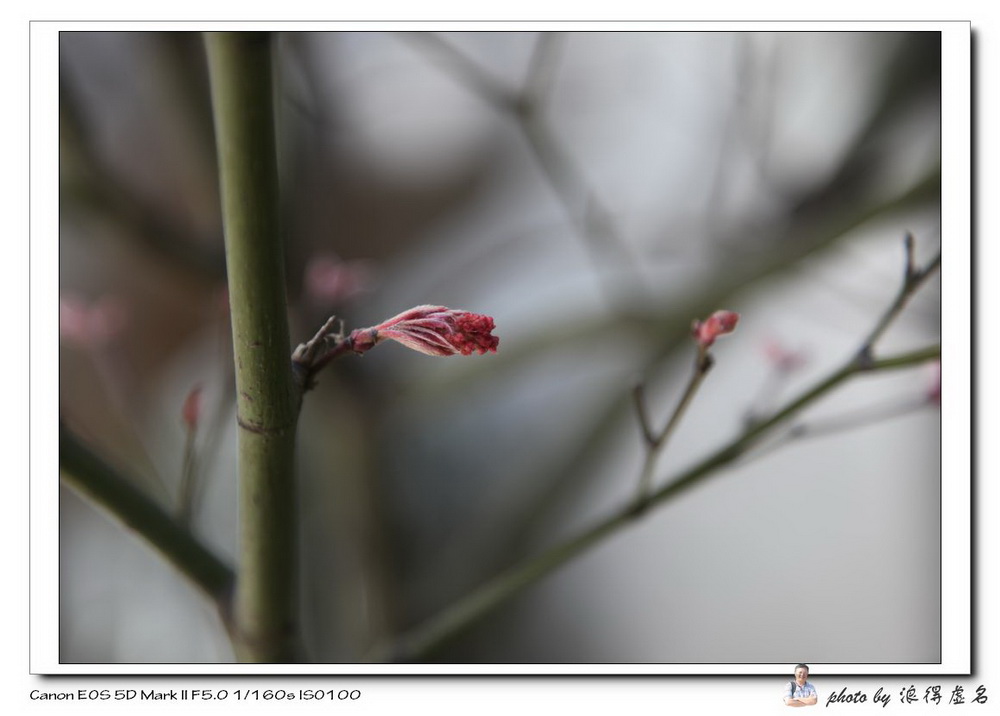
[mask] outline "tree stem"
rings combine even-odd
[[[293,457],[297,417],[301,397],[292,377],[283,254],[279,233],[276,146],[272,93],[271,45],[268,33],[210,33],[206,35],[218,156],[235,361],[239,431],[240,559],[234,613],[236,652],[242,662],[284,662],[297,660],[297,523]]]

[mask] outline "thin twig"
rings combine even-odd
[[[915,262],[915,246],[913,234],[907,231],[904,237],[905,264],[904,266],[904,285],[914,277],[916,273]]]
[[[795,441],[829,436],[880,423],[893,418],[915,412],[931,405],[926,399],[920,399],[877,406],[828,419],[811,423],[801,423],[794,425],[787,431],[773,440],[753,450],[743,461],[756,460]]]
[[[189,426],[186,431],[179,496],[178,519],[185,525],[190,525],[193,517],[197,487],[197,456],[195,447],[196,439],[196,430]]]
[[[630,271],[629,291],[642,291],[644,286],[639,269],[625,241],[618,231],[611,213],[595,190],[588,184],[582,172],[561,144],[542,113],[536,112],[516,114],[518,126],[542,173],[563,205],[568,217],[583,239],[593,265],[603,279],[605,291],[612,302],[617,294],[612,291],[616,284],[608,273],[607,266],[616,264]]]
[[[906,305],[912,296],[928,277],[937,271],[940,266],[941,256],[940,252],[922,268],[918,269],[914,267],[913,248],[913,238],[908,232],[904,240],[905,259],[904,266],[904,277],[895,299],[862,343],[858,351],[858,359],[862,361],[870,359],[875,345]]]
[[[192,512],[196,509],[200,501],[204,499],[204,494],[208,486],[209,479],[209,467],[217,456],[223,442],[222,437],[225,430],[231,425],[235,394],[235,383],[233,373],[233,361],[230,355],[231,341],[226,330],[220,330],[220,339],[227,342],[229,346],[220,351],[221,375],[219,381],[221,388],[212,412],[212,419],[209,421],[198,457],[194,478],[196,484],[192,498]],[[223,324],[228,327],[228,320]],[[198,480],[203,475],[204,479]]]
[[[435,33],[427,32],[403,32],[401,36],[420,47],[432,61],[449,72],[468,88],[474,91],[489,103],[497,107],[508,109],[516,104],[516,94],[466,55]]]
[[[557,53],[561,46],[562,36],[551,33],[540,33],[529,66],[528,74],[514,105],[514,116],[522,135],[532,151],[544,175],[562,202],[571,220],[576,224],[590,251],[592,260],[600,275],[604,277],[609,300],[615,303],[614,285],[604,267],[605,258],[615,262],[630,273],[629,289],[634,292],[645,293],[645,286],[639,268],[604,202],[588,182],[569,154],[562,146],[546,119],[545,104],[550,92],[557,65]]]
[[[656,444],[656,435],[652,429],[645,403],[645,387],[643,383],[638,383],[634,386],[632,395],[637,416],[639,420],[645,443],[651,448]]]
[[[699,346],[697,356],[687,385],[673,412],[665,426],[658,434],[651,431],[644,408],[640,415],[640,419],[647,444],[647,448],[640,476],[636,498],[635,508],[638,512],[644,509],[649,498],[655,466],[669,438],[676,428],[697,391],[714,362],[706,347]]]
[[[543,103],[549,98],[558,66],[559,53],[565,38],[564,32],[540,32],[530,58],[527,72],[521,88],[519,106],[537,111],[541,110]]]
[[[352,339],[344,334],[344,322],[335,316],[331,316],[307,343],[298,345],[292,354],[292,366],[296,381],[304,392],[315,387],[315,375],[334,359],[352,350],[354,346]]]

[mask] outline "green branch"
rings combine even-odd
[[[284,662],[297,660],[297,530],[293,456],[300,394],[292,378],[283,255],[279,232],[276,146],[272,93],[271,45],[268,33],[210,33],[206,36],[218,154],[235,359],[239,432],[240,552],[239,576],[234,611],[236,649],[241,662]]]

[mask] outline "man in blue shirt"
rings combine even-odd
[[[795,678],[793,682],[789,682],[785,689],[784,697],[784,701],[787,706],[798,707],[815,705],[818,699],[817,692],[813,685],[806,680],[810,671],[807,665],[799,664],[795,667],[794,674]]]

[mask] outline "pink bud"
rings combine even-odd
[[[729,311],[721,310],[714,313],[704,321],[695,320],[692,325],[692,333],[700,347],[704,349],[712,345],[718,336],[730,333],[734,330],[739,318],[739,314]]]
[[[386,339],[393,340],[421,353],[434,356],[467,355],[476,352],[483,354],[489,351],[495,353],[500,339],[492,335],[495,325],[492,317],[439,306],[421,305],[408,310],[373,327],[353,331],[350,336],[354,351],[361,354]]]
[[[202,386],[196,385],[190,391],[184,401],[181,412],[183,421],[190,431],[194,431],[197,427],[202,407]]]

